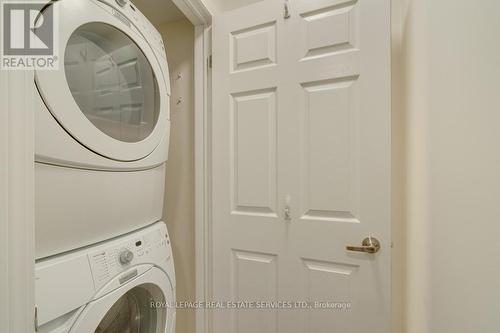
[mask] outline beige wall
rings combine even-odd
[[[395,243],[402,246],[393,250],[393,301],[395,305],[399,303],[400,307],[395,307],[394,333],[401,332],[408,333],[412,332],[428,333],[428,292],[429,287],[427,278],[429,271],[427,259],[429,255],[427,243],[428,231],[427,226],[429,222],[427,206],[428,197],[426,191],[428,181],[427,158],[428,141],[426,137],[427,91],[428,78],[427,74],[426,39],[428,24],[425,20],[419,17],[426,1],[396,0],[392,3],[393,8],[392,23],[392,84],[393,176],[393,231]]]
[[[394,0],[391,2],[392,16],[392,50],[391,54],[392,58],[391,68],[392,92],[392,108],[391,112],[392,116],[392,173],[391,187],[392,195],[391,205],[392,213],[392,240],[393,244],[392,253],[392,272],[391,281],[392,303],[392,333],[403,333],[405,306],[405,259],[406,255],[405,226],[404,222],[405,214],[405,191],[404,182],[405,172],[404,155],[406,142],[404,133],[402,105],[402,81],[401,74],[402,70],[401,51],[401,20],[401,1]]]
[[[449,0],[402,0],[401,15],[401,120],[404,147],[406,219],[406,333],[430,333],[453,332],[458,333],[498,331],[500,307],[500,243],[498,239],[500,232],[500,148],[500,95],[499,91],[500,63],[500,21],[498,17],[500,2],[491,0],[477,2]]]
[[[167,50],[167,55],[171,78],[171,129],[169,158],[167,162],[166,181],[166,196],[164,217],[171,235],[175,264],[177,287],[177,301],[195,301],[195,285],[194,218],[195,214],[194,209],[194,81],[193,77],[194,37],[194,28],[188,20],[184,19],[174,22],[170,22],[160,26],[159,30],[162,34]],[[177,310],[177,333],[195,333],[195,315],[193,310]],[[178,99],[182,97],[182,102],[177,104]],[[181,73],[182,77],[178,79],[177,74]]]

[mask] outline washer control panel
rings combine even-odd
[[[134,233],[133,235],[121,237],[115,240],[96,247],[96,249],[88,254],[88,258],[90,265],[94,282],[95,289],[98,290],[109,281],[124,271],[135,265],[142,264],[152,264],[156,265],[163,264],[171,260],[171,251],[170,242],[166,227],[163,223],[158,223],[151,227],[147,228],[142,231]]]

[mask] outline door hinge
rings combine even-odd
[[[291,210],[291,196],[288,194],[285,199],[285,203],[283,212],[284,218],[284,220],[289,222],[292,221]]]
[[[212,68],[212,55],[209,55],[207,59],[207,62],[208,68]]]
[[[34,313],[34,326],[35,332],[38,332],[38,313],[37,306],[35,306]]]
[[[284,220],[286,221],[290,221],[292,220],[291,213],[291,207],[287,205],[284,208]]]
[[[286,19],[290,18],[291,14],[290,13],[290,5],[289,0],[285,0],[284,3],[284,18]]]

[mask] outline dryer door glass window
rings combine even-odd
[[[66,47],[64,63],[67,82],[73,97],[80,109],[91,123],[107,135],[118,140],[126,142],[138,142],[149,136],[157,123],[160,109],[157,79],[147,58],[134,41],[121,31],[107,24],[94,22],[80,26],[71,36]]]
[[[159,288],[150,284],[145,284],[133,288],[118,299],[115,303],[108,311],[95,330],[95,333],[113,333],[117,332],[124,333],[151,333],[164,332],[165,328],[166,314],[166,309],[165,300]]]

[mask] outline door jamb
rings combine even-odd
[[[34,264],[35,260],[34,237],[34,119],[33,105],[34,99],[33,71],[20,70],[16,71],[0,70],[0,268],[0,332],[9,332],[30,333],[34,331],[35,319],[35,283]]]
[[[195,298],[196,302],[207,302],[210,297],[210,286],[209,282],[210,274],[210,216],[209,212],[210,202],[210,180],[209,176],[210,168],[210,140],[211,88],[211,72],[208,60],[211,53],[211,28],[212,16],[204,4],[202,0],[171,0],[194,26],[194,120],[195,142],[195,272]],[[196,333],[202,333],[211,332],[208,311],[201,306],[196,311],[195,321]]]
[[[211,253],[210,208],[211,191],[210,176],[211,154],[210,150],[211,134],[210,130],[211,108],[211,70],[209,64],[209,57],[211,57],[211,27],[205,27],[195,26],[195,139],[195,255],[196,289],[195,293],[197,302],[205,302],[210,299]],[[208,312],[203,306],[196,311],[196,333],[202,333],[211,332]]]

